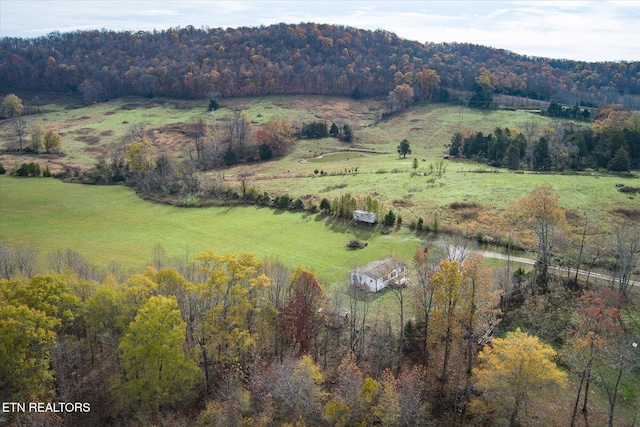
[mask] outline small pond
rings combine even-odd
[[[318,157],[306,159],[305,162],[312,163],[329,163],[342,161],[356,159],[362,157],[366,157],[371,155],[370,153],[356,152],[336,152],[334,153],[329,153],[322,155]]]

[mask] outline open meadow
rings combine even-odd
[[[356,139],[350,144],[331,138],[297,141],[290,155],[272,161],[244,164],[207,173],[227,181],[233,187],[239,186],[238,174],[249,172],[248,184],[273,196],[285,193],[319,205],[322,198],[332,199],[346,193],[356,196],[373,196],[402,216],[405,226],[421,217],[427,225],[437,219],[441,227],[472,237],[484,234],[500,240],[509,230],[510,226],[501,216],[509,204],[523,197],[537,184],[550,183],[560,196],[560,204],[569,211],[568,219],[574,227],[579,227],[581,214],[587,213],[597,219],[603,230],[609,230],[623,219],[639,221],[640,203],[637,196],[617,192],[616,184],[640,186],[640,179],[614,176],[593,171],[572,175],[523,173],[472,163],[443,159],[453,132],[489,132],[498,127],[516,128],[536,135],[554,128],[565,121],[538,115],[529,110],[509,110],[481,111],[444,104],[419,104],[379,122],[375,116],[386,107],[383,100],[357,100],[319,96],[271,96],[258,98],[221,99],[222,108],[216,112],[216,130],[222,134],[233,111],[244,111],[253,130],[273,117],[285,118],[296,124],[318,121],[351,125]],[[36,161],[54,171],[90,168],[98,159],[107,155],[109,145],[122,139],[134,126],[143,125],[150,131],[157,151],[167,153],[178,160],[187,158],[193,144],[186,134],[186,124],[198,119],[210,122],[211,114],[203,101],[127,98],[81,107],[65,99],[43,98],[39,107],[41,113],[28,117],[26,121],[54,128],[63,136],[63,155],[28,156],[2,153],[0,160],[7,170],[24,161]],[[3,143],[14,137],[10,119],[0,123],[0,139]],[[412,152],[402,159],[395,148],[403,138],[410,142]],[[451,203],[466,203],[466,209],[451,209]]]
[[[379,230],[309,213],[302,214],[255,207],[203,208],[184,209],[145,202],[123,187],[84,186],[49,180],[22,180],[3,177],[1,183],[2,238],[10,242],[32,242],[46,250],[72,248],[101,266],[115,260],[131,268],[140,268],[151,256],[152,248],[160,242],[172,256],[211,248],[223,252],[253,252],[260,256],[276,256],[288,265],[315,268],[325,281],[342,281],[347,270],[363,262],[394,253],[407,260],[416,248],[415,235],[405,227],[421,218],[426,224],[470,237],[499,241],[509,233],[528,243],[532,240],[502,217],[510,204],[525,196],[536,185],[549,182],[557,192],[575,236],[579,236],[583,213],[588,213],[601,232],[610,230],[622,220],[639,221],[640,203],[638,196],[617,191],[617,184],[640,186],[640,179],[615,176],[594,171],[577,174],[544,174],[516,172],[468,162],[444,159],[451,136],[455,131],[489,131],[502,126],[540,133],[562,122],[527,110],[481,111],[443,104],[420,104],[380,121],[375,116],[385,108],[383,100],[355,100],[332,97],[273,97],[223,99],[216,115],[217,130],[222,133],[233,111],[244,111],[253,129],[275,116],[300,124],[315,121],[352,125],[356,139],[350,144],[331,138],[297,141],[292,152],[283,158],[205,172],[226,182],[233,188],[239,188],[238,174],[248,174],[248,184],[271,195],[287,194],[318,206],[322,198],[332,199],[347,193],[357,197],[373,196],[403,218],[403,227],[384,237]],[[177,159],[187,158],[191,142],[184,131],[188,123],[198,119],[211,120],[203,100],[124,98],[83,107],[65,98],[43,96],[39,101],[39,112],[25,120],[57,129],[63,137],[63,155],[20,155],[4,152],[0,160],[7,170],[24,161],[36,161],[54,170],[87,169],[107,153],[109,145],[122,139],[135,126],[143,124],[151,133],[157,151],[165,152]],[[364,251],[348,252],[344,246],[353,236],[370,243]],[[14,138],[11,118],[0,125],[2,143]],[[400,140],[407,138],[413,151],[404,158],[395,151]]]
[[[20,179],[1,176],[0,181],[0,237],[10,243],[32,244],[39,248],[41,257],[45,261],[47,252],[72,248],[93,263],[104,268],[114,261],[128,269],[139,271],[151,263],[154,245],[160,244],[165,248],[169,257],[193,257],[203,250],[215,250],[218,254],[252,252],[259,258],[274,257],[292,268],[300,266],[315,270],[324,283],[331,288],[337,283],[345,283],[348,270],[375,259],[392,254],[409,259],[421,241],[407,231],[385,236],[368,226],[359,226],[317,214],[308,214],[254,207],[228,207],[182,208],[153,203],[141,199],[126,187],[118,186],[106,187],[64,183],[54,179]],[[346,245],[354,237],[370,243],[365,249],[358,251],[347,250]]]

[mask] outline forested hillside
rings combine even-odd
[[[629,95],[640,94],[640,62],[591,63],[523,56],[512,52],[466,43],[423,43],[405,40],[383,30],[371,31],[341,26],[305,23],[297,25],[282,24],[265,27],[228,29],[216,28],[197,29],[191,26],[151,32],[78,31],[69,33],[52,33],[47,36],[32,39],[4,38],[0,41],[0,91],[23,90],[80,92],[87,104],[126,95],[165,96],[180,98],[205,98],[213,93],[225,97],[276,94],[312,94],[360,96],[385,95],[397,85],[405,83],[417,88],[416,98],[444,101],[457,91],[479,91],[478,85],[492,93],[526,96],[537,99],[554,100],[572,105],[578,102],[593,106],[606,102],[633,103]]]

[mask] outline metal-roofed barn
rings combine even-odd
[[[389,286],[405,286],[407,282],[407,265],[400,261],[392,258],[383,258],[351,271],[351,284],[367,291],[373,292],[377,292]]]

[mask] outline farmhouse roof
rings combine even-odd
[[[372,262],[358,269],[361,274],[365,274],[370,277],[374,279],[378,279],[383,277],[389,274],[393,270],[399,267],[404,267],[405,265],[400,261],[396,260],[392,258],[383,258]]]

